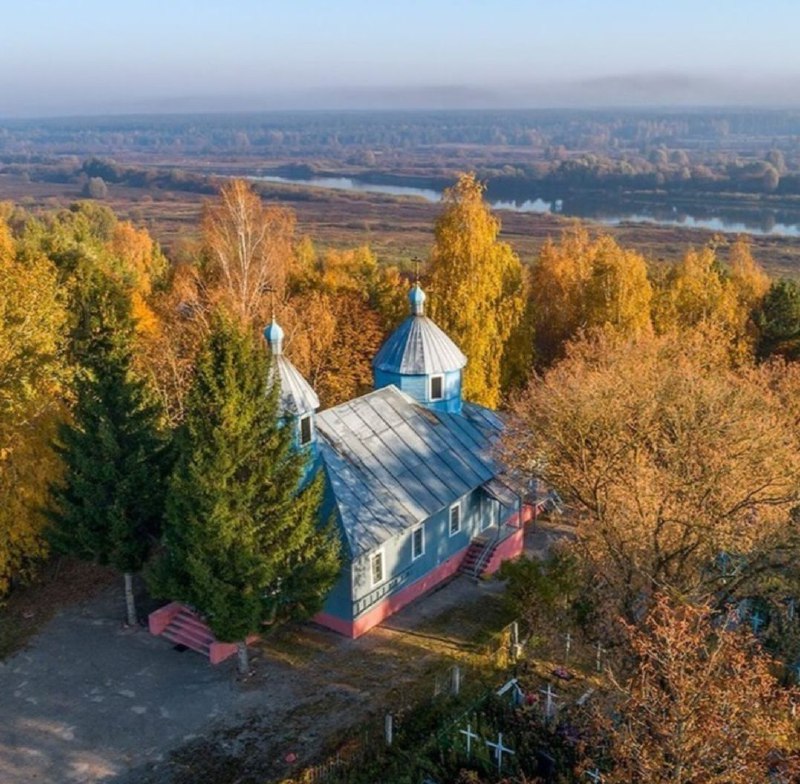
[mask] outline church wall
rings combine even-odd
[[[449,535],[450,505],[442,509],[423,522],[425,533],[425,546],[423,555],[412,561],[412,533],[416,526],[410,528],[401,535],[384,543],[381,548],[384,553],[384,582],[376,586],[371,583],[370,558],[374,551],[358,558],[353,564],[353,616],[359,615],[384,598],[401,590],[438,568],[454,555],[468,547],[470,542],[481,531],[481,522],[487,518],[488,507],[482,499],[483,493],[477,488],[461,498],[462,510],[462,522],[461,531],[453,536]]]

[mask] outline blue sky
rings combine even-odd
[[[458,0],[341,0],[332,3],[319,0],[159,0],[25,0],[0,6],[0,116],[116,111],[222,109],[600,105],[605,104],[800,103],[800,4],[795,0],[673,0],[669,2],[618,0]]]

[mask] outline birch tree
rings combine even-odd
[[[518,257],[509,244],[499,240],[500,223],[483,200],[484,187],[473,174],[463,174],[452,188],[446,190],[443,199],[443,210],[435,225],[435,239],[430,258],[428,290],[431,316],[469,358],[463,376],[463,392],[466,399],[494,408],[500,404],[504,360],[508,339],[523,319],[527,294],[527,278]],[[532,336],[517,335],[517,339],[532,342]]]

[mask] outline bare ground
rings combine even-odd
[[[115,781],[133,783],[239,782],[279,780],[317,758],[350,729],[388,711],[411,705],[432,691],[436,675],[471,653],[475,643],[490,627],[501,628],[507,621],[499,583],[475,584],[462,576],[393,617],[388,624],[353,642],[312,624],[293,626],[253,647],[253,677],[238,682],[230,662],[213,669],[204,658],[189,651],[181,653],[161,638],[151,637],[144,628],[125,628],[122,594],[116,584],[102,589],[98,595],[59,612],[28,645],[0,665],[0,780],[5,784]]]

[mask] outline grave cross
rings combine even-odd
[[[758,634],[760,627],[764,624],[764,620],[760,613],[756,609],[751,615],[751,623],[752,629],[754,634]]]
[[[485,741],[487,746],[494,749],[494,756],[497,761],[498,771],[499,773],[502,768],[502,764],[503,754],[508,754],[513,755],[514,751],[503,745],[502,738],[503,738],[502,733],[498,733],[498,740],[496,744],[489,741]]]
[[[479,740],[480,736],[473,732],[471,728],[471,724],[468,722],[466,730],[459,730],[460,733],[466,736],[467,757],[471,757],[471,750],[472,740]]]
[[[601,671],[601,662],[602,654],[605,653],[605,650],[600,642],[598,642],[596,648],[596,656],[595,661],[596,671],[599,672]]]
[[[586,776],[590,779],[597,784],[602,781],[602,776],[597,768],[586,771]]]
[[[546,689],[540,689],[539,692],[545,695],[546,699],[545,710],[545,717],[549,719],[552,717],[554,705],[554,699],[557,695],[552,689],[551,685],[548,683]]]

